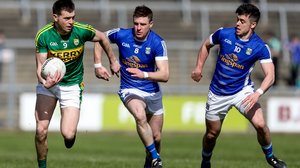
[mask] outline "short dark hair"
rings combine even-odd
[[[241,5],[237,8],[237,9],[235,13],[237,13],[239,15],[249,15],[249,18],[258,23],[260,18],[260,12],[258,8],[254,5],[249,3],[245,3]]]
[[[73,12],[75,10],[75,6],[72,0],[57,0],[53,5],[52,9],[52,13],[54,14],[61,15],[61,11],[64,10],[68,11],[69,12]]]
[[[134,11],[133,16],[133,18],[138,17],[148,17],[150,22],[151,21],[153,20],[153,13],[151,9],[144,5],[140,6],[137,6]]]

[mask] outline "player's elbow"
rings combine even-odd
[[[271,79],[271,83],[270,81],[271,85],[273,85],[275,81],[275,76],[273,75]]]
[[[164,83],[168,82],[169,78],[169,73],[165,73],[163,77],[161,82],[165,82]]]

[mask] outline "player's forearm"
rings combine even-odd
[[[98,42],[95,42],[94,45],[94,64],[101,64],[102,62],[102,52],[103,50]]]
[[[273,63],[263,63],[262,65],[261,63],[263,71],[265,75],[265,76],[262,82],[260,87],[259,88],[264,92],[266,92],[273,84],[275,80],[275,76],[274,67]]]
[[[100,48],[102,47],[104,50],[109,60],[110,64],[117,61],[117,60],[114,54],[111,46],[108,40],[106,38],[104,41],[103,39],[100,43],[101,47]]]
[[[43,84],[45,81],[45,79],[41,77],[41,71],[39,70],[36,71],[36,77],[37,75],[38,82]]]
[[[45,83],[45,79],[41,76],[42,66],[43,62],[46,60],[47,56],[46,54],[42,53],[36,53],[36,75],[39,83]]]
[[[155,71],[157,72],[148,72],[147,71],[148,75],[147,79],[150,80],[157,82],[167,82],[169,79],[169,72]]]
[[[274,75],[270,74],[271,75],[267,75],[262,82],[260,87],[258,88],[262,89],[263,93],[264,93],[273,85],[274,81]]]
[[[208,38],[201,47],[198,54],[197,60],[196,67],[202,70],[209,54],[210,50],[210,48],[213,46],[211,46]]]

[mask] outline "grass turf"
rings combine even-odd
[[[97,133],[83,132],[79,132],[77,136],[76,143],[72,149],[65,149],[63,139],[59,133],[50,133],[48,137],[49,150],[48,153],[48,168],[139,168],[143,167],[144,157],[144,149],[135,132],[103,132]],[[219,136],[212,160],[212,167],[221,168],[247,168],[251,167],[260,168],[266,168],[270,167],[266,162],[263,154],[256,140],[256,135],[252,133],[250,134],[240,134],[224,133]],[[201,156],[201,144],[203,132],[191,133],[165,132],[163,135],[162,150],[161,154],[165,168],[200,168]],[[1,131],[0,136],[0,168],[30,168],[37,167],[35,150],[34,145],[34,132],[9,132]],[[287,162],[289,168],[300,168],[299,153],[300,149],[299,140],[299,134],[272,134],[273,148],[275,155]]]

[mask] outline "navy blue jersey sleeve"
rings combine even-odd
[[[118,32],[122,29],[118,28],[116,28],[114,29],[108,30],[107,32],[107,36],[109,39],[111,43],[116,43],[118,39]]]
[[[210,40],[211,44],[216,45],[216,44],[220,44],[221,34],[221,30],[224,28],[220,28],[212,34],[211,35]]]
[[[269,48],[267,44],[265,44],[264,47],[262,47],[260,54],[261,54],[259,59],[261,63],[266,62],[272,62],[270,49]]]
[[[163,41],[158,41],[158,43],[155,48],[155,59],[158,60],[164,60],[168,59],[167,56],[168,56],[167,53],[167,48],[165,42],[166,41],[161,40]]]

